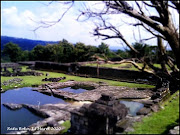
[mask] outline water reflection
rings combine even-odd
[[[144,104],[138,102],[128,101],[121,100],[120,103],[124,104],[128,109],[129,107],[129,114],[133,115],[131,116],[136,116],[136,114],[140,109],[144,107]]]
[[[35,115],[29,111],[27,109],[23,108],[19,110],[13,111],[8,109],[2,105],[1,106],[1,134],[3,134],[8,133],[14,131],[12,130],[8,130],[7,131],[8,127],[13,128],[13,127],[18,129],[18,131],[20,127],[26,127],[26,128],[30,125],[38,121],[44,119],[40,117]]]
[[[82,93],[86,91],[87,91],[87,90],[80,88],[74,89],[71,87],[65,87],[67,88],[62,88],[57,90],[61,90],[73,93],[77,94]]]
[[[23,104],[42,105],[49,103],[62,103],[66,104],[67,103],[63,100],[62,99],[40,93],[36,91],[32,91],[32,88],[30,87],[23,87],[25,88],[20,88],[6,91],[5,93],[1,93],[1,135],[2,134],[10,132],[12,132],[7,130],[8,127],[14,127],[18,129],[20,128],[18,127],[25,127],[30,125],[38,121],[44,119],[35,115],[29,111],[27,109],[23,108],[19,110],[13,111],[8,109],[2,105],[4,103],[12,103]]]
[[[13,103],[22,104],[20,103],[27,104],[38,105],[38,104],[42,105],[50,103],[62,103],[66,104],[66,103],[63,99],[57,98],[56,97],[43,94],[36,91],[32,91],[32,88],[30,87],[23,87],[25,88],[20,88],[6,91],[5,93],[1,93],[1,104],[4,103]]]

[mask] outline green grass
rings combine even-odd
[[[139,70],[132,65],[128,63],[124,63],[120,64],[99,64],[99,67],[106,67],[110,68],[123,69],[134,70],[138,71],[136,70]],[[95,66],[96,68],[97,64],[91,63],[89,64],[84,65],[87,66]],[[126,67],[129,66],[129,68]],[[138,64],[141,65],[143,64]]]
[[[123,63],[121,64],[99,64],[99,67],[106,67],[110,68],[123,69],[129,70],[140,71],[138,69],[131,64],[129,63]],[[91,63],[89,64],[84,65],[87,66],[95,66],[96,68],[97,64]],[[161,65],[159,64],[154,64],[155,67],[161,68]],[[143,67],[143,64],[141,63],[136,63],[140,66]],[[150,69],[147,65],[146,69],[150,70]],[[166,64],[167,69],[170,70],[170,69]]]
[[[163,109],[156,113],[153,113],[152,116],[146,117],[144,118],[142,122],[135,123],[134,127],[135,131],[136,132],[129,132],[129,134],[166,134],[170,131],[168,130],[171,129],[175,126],[178,125],[179,117],[179,91],[178,91],[172,95],[170,99],[169,99],[164,103],[163,104],[164,109]],[[172,98],[176,96],[177,93],[178,95],[173,101]],[[169,102],[170,101],[172,102]]]
[[[27,69],[28,66],[21,66],[22,69],[21,72],[30,71],[32,69]],[[13,72],[12,68],[7,68],[8,71]]]
[[[54,77],[66,77],[66,79],[59,82],[69,81],[67,80],[83,81],[87,81],[98,82],[100,81],[108,83],[109,85],[118,86],[124,86],[134,88],[152,88],[155,86],[144,84],[140,84],[124,82],[115,81],[102,79],[94,78],[90,78],[80,77],[76,76],[68,75],[61,73],[45,71],[37,71],[40,72],[44,73],[44,75],[42,76],[25,76],[9,77],[5,77],[1,76],[1,82],[9,80],[15,78],[19,78],[23,79],[22,83],[20,85],[16,85],[12,84],[14,85],[4,86],[0,86],[4,89],[2,90],[6,90],[14,88],[15,86],[20,87],[31,87],[33,85],[38,85],[43,84],[48,82],[46,82],[40,81],[45,78],[47,77],[45,75],[47,73],[49,73],[49,76],[47,78]],[[24,69],[23,69],[24,71],[26,70]]]
[[[70,120],[65,121],[63,124],[60,124],[66,128],[59,133],[61,134],[66,133],[71,126],[71,124]]]

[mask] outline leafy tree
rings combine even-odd
[[[76,61],[86,61],[87,59],[86,54],[88,53],[88,49],[86,53],[86,47],[84,43],[79,42],[75,44],[74,49],[74,54],[76,58],[75,62]]]
[[[51,45],[51,60],[49,61],[60,62],[61,62],[62,59],[64,55],[63,54],[63,47],[57,44],[53,44],[55,45]]]
[[[7,43],[4,47],[3,52],[4,55],[9,57],[12,62],[16,62],[21,60],[22,52],[21,48],[16,44],[15,44],[11,42]]]
[[[92,59],[92,56],[97,53],[98,53],[98,48],[96,46],[88,45],[87,45],[85,49],[87,50],[85,50],[86,52],[85,57],[86,55],[86,62],[87,60],[90,61],[95,59]]]
[[[116,53],[116,54],[120,56],[120,57],[126,59],[124,58],[129,58],[130,57],[128,52],[126,51],[128,50],[123,51],[123,50],[118,49]]]
[[[59,42],[59,44],[63,49],[63,59],[62,57],[61,62],[72,62],[73,60],[74,59],[72,53],[73,55],[74,46],[66,40],[64,38],[63,40]]]
[[[48,59],[45,59],[49,56],[45,55],[45,47],[41,45],[38,45],[34,47],[32,51],[34,60],[42,60],[43,61]]]
[[[101,45],[98,46],[99,53],[101,54],[108,55],[110,51],[110,50],[108,45],[102,42]]]
[[[29,51],[27,50],[23,51],[22,52],[21,61],[29,61]]]

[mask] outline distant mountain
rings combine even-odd
[[[41,44],[39,45],[54,44],[59,42],[57,41],[48,41],[34,40],[26,39],[22,38],[18,38],[5,36],[1,36],[1,51],[4,47],[4,45],[10,42],[12,42],[19,45],[20,48],[21,46],[22,50],[29,50],[29,51],[33,49],[36,45]]]
[[[20,48],[21,46],[22,50],[29,50],[29,51],[33,49],[36,45],[41,44],[39,45],[54,44],[60,42],[58,41],[49,41],[35,40],[20,38],[5,36],[1,36],[1,51],[4,47],[4,45],[10,42],[12,42],[19,45]],[[111,51],[115,52],[119,49],[123,50],[125,49],[120,46],[111,46],[109,47]]]

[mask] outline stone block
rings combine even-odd
[[[151,112],[151,109],[149,108],[144,107],[140,109],[137,113],[137,115],[146,115]]]

